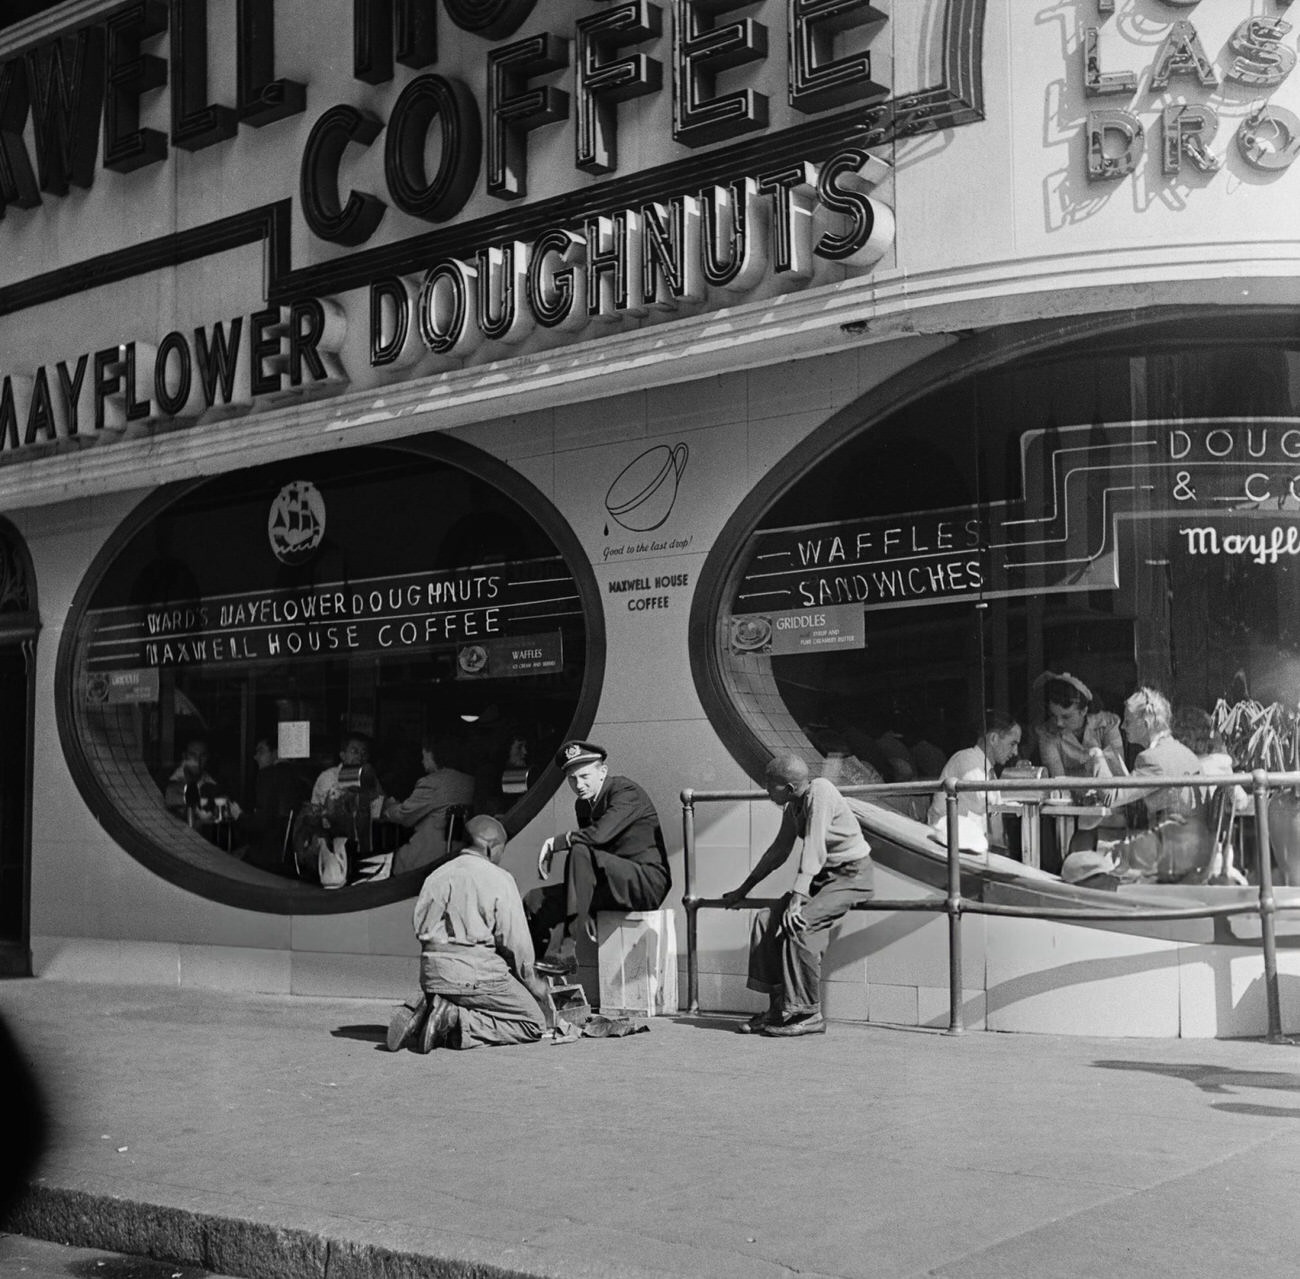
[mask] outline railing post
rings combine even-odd
[[[699,902],[693,898],[685,898],[683,904],[686,914],[687,948],[687,1013],[692,1016],[699,1015],[698,972],[698,918]]]
[[[947,1034],[956,1035],[964,1032],[962,1002],[963,974],[961,943],[961,894],[958,828],[958,797],[955,778],[947,778],[944,783],[947,827],[948,889],[946,908],[948,916],[949,944],[950,1021]]]
[[[687,950],[687,1003],[688,1015],[697,1015],[699,1011],[698,984],[698,908],[693,891],[695,834],[694,821],[694,798],[692,789],[686,788],[681,793],[683,816],[684,895],[683,904],[686,914]]]
[[[1268,825],[1268,791],[1265,770],[1254,770],[1251,775],[1255,809],[1257,843],[1259,863],[1259,909],[1261,924],[1267,1016],[1267,1038],[1270,1043],[1283,1043],[1275,934],[1276,904],[1273,891],[1270,841]]]

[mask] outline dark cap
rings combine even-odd
[[[563,772],[567,773],[592,763],[604,763],[607,758],[607,750],[587,741],[572,740],[563,744],[555,755],[555,763]]]

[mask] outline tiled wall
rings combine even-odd
[[[753,373],[736,373],[509,418],[455,432],[460,438],[510,463],[560,509],[587,550],[605,603],[608,644],[605,686],[592,736],[610,749],[612,766],[646,785],[660,810],[675,871],[674,904],[681,896],[681,788],[749,786],[707,725],[690,677],[686,629],[692,590],[719,529],[754,481],[805,435],[898,365],[901,355],[867,348]],[[416,952],[408,903],[356,913],[291,918],[219,906],[164,882],[117,847],[98,825],[71,783],[52,716],[55,655],[69,604],[94,554],[147,490],[90,501],[43,507],[13,516],[33,554],[43,626],[38,649],[38,722],[36,730],[32,929],[37,970],[52,975],[189,982],[318,993],[394,993],[410,978]],[[640,533],[619,528],[603,507],[611,478],[640,453],[659,444],[686,445],[689,455],[671,516],[659,530]],[[742,809],[701,830],[702,875],[726,888],[751,865],[754,841],[770,837],[770,815],[753,816]],[[514,842],[507,857],[524,890],[535,882],[536,849],[545,836],[572,824],[571,798],[563,791]],[[687,575],[688,586],[668,591],[669,607],[649,615],[629,612],[626,594],[608,590],[619,578]],[[743,937],[709,950],[733,973],[744,955]],[[916,359],[938,344],[918,341],[909,355]],[[636,545],[671,541],[684,545],[638,551]],[[123,777],[133,797],[141,789]]]
[[[644,784],[661,811],[675,880],[668,905],[680,907],[682,888],[681,790],[753,788],[708,725],[690,677],[687,627],[692,591],[719,530],[753,486],[810,432],[907,363],[939,349],[942,342],[919,339],[518,416],[455,432],[460,438],[509,462],[559,508],[587,552],[604,604],[608,645],[605,684],[591,736],[609,749],[612,767]],[[400,996],[415,978],[416,954],[408,902],[346,914],[286,917],[219,906],[166,883],[107,838],[72,786],[53,723],[53,669],[63,618],[92,556],[144,492],[17,513],[35,563],[43,627],[38,648],[32,925],[36,971],[52,977],[210,986],[313,995]],[[1256,955],[1129,938],[1118,954],[1114,934],[1045,923],[965,919],[965,1023],[972,1028],[1055,1030],[1070,1033],[1258,1033],[1263,1004]],[[948,1024],[947,925],[942,916],[867,914],[846,920],[829,953],[825,973],[825,1004],[831,1017],[940,1027]],[[699,805],[695,891],[714,896],[739,883],[776,832],[778,812],[771,804]],[[639,454],[660,444],[689,450],[670,516],[658,530],[641,534],[620,528],[603,506],[611,480]],[[704,911],[700,917],[700,999],[706,1009],[753,1010],[764,1000],[745,988],[749,912]],[[573,824],[571,799],[565,790],[513,841],[506,861],[525,891],[536,882],[536,850],[546,836]],[[739,658],[726,673],[736,697],[749,700],[798,746],[803,736],[779,703],[761,659]],[[664,590],[669,606],[650,615],[630,612],[619,579],[686,574],[687,586]],[[882,871],[880,896],[914,895],[918,886]],[[788,886],[789,869],[776,872],[760,891],[776,896]],[[594,989],[593,954],[585,973]]]

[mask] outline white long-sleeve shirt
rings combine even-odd
[[[957,803],[958,845],[967,852],[988,852],[991,843],[1001,843],[1000,823],[991,822],[987,805],[1000,801],[998,791],[958,792]],[[946,762],[940,778],[941,783],[951,778],[961,781],[987,781],[995,779],[995,770],[981,746],[972,746],[958,751]],[[947,841],[947,816],[946,793],[941,789],[933,793],[928,813],[928,824]]]

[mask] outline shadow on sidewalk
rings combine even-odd
[[[1300,1109],[1259,1105],[1244,1103],[1214,1103],[1211,1108],[1220,1112],[1270,1118],[1300,1120]]]
[[[745,1018],[737,1016],[727,1016],[704,1014],[681,1014],[670,1017],[673,1024],[685,1026],[695,1030],[718,1031],[733,1033]]]
[[[1300,1092],[1300,1074],[1289,1071],[1246,1070],[1223,1066],[1114,1060],[1098,1060],[1092,1064],[1101,1069],[1139,1072],[1186,1080],[1205,1092],[1224,1094],[1235,1088],[1252,1088]]]
[[[348,1039],[363,1042],[370,1042],[382,1047],[386,1046],[386,1027],[381,1025],[366,1024],[340,1026],[330,1031],[331,1037],[339,1039]]]
[[[46,1143],[49,1129],[45,1099],[17,1039],[4,1021],[0,1019],[0,1093],[5,1114],[3,1125],[5,1136],[0,1142],[0,1217],[4,1216],[11,1204],[20,1194]]]

